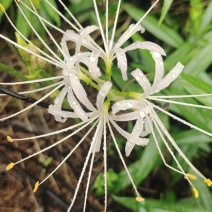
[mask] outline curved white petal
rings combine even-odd
[[[82,121],[86,121],[88,120],[88,116],[87,115],[78,102],[74,96],[74,95],[71,88],[69,86],[68,91],[67,99],[69,104],[74,111]]]
[[[90,56],[86,58],[85,58],[82,60],[79,61],[83,63],[88,67],[90,73],[93,78],[94,79],[95,79],[101,76],[101,74],[100,70],[98,66],[98,61],[100,54],[99,52],[91,52]]]
[[[139,113],[138,109],[137,111],[133,112],[126,113],[118,115],[114,115],[110,117],[112,120],[117,121],[130,121],[138,119]]]
[[[166,54],[163,48],[156,44],[152,42],[147,41],[141,42],[142,41],[137,41],[126,47],[124,49],[125,52],[128,51],[139,49],[149,50],[151,52],[157,52],[164,56],[166,56]]]
[[[111,109],[112,109],[112,113],[113,115],[119,112],[120,111],[124,111],[128,109],[139,109],[145,105],[143,101],[133,100],[124,100],[117,102],[114,104],[113,105]]]
[[[73,112],[66,111],[62,111],[61,109],[54,105],[49,105],[48,112],[48,113],[52,114],[55,118],[56,121],[64,123],[67,119],[68,118],[79,118],[79,116]]]
[[[80,102],[87,108],[91,111],[95,111],[96,110],[95,108],[87,97],[87,94],[84,88],[81,84],[79,78],[74,75],[70,75],[70,81],[72,89],[75,95]]]
[[[79,40],[79,36],[81,36],[77,33],[76,33],[72,30],[66,30],[66,31],[61,41],[61,45],[62,49],[65,48],[63,49],[68,49],[67,46],[67,41],[71,41],[75,43],[77,43]],[[91,51],[97,51],[99,50],[88,40],[91,40],[93,39],[91,38],[88,39],[84,39],[83,38],[82,43],[81,45],[85,47]]]
[[[103,110],[103,105],[106,97],[112,86],[112,83],[108,81],[104,83],[101,88],[99,92],[98,93],[97,97],[96,104],[98,110],[101,111]]]
[[[125,52],[122,48],[118,48],[116,49],[115,47],[114,52],[115,52],[118,64],[118,68],[120,69],[122,76],[123,80],[125,80],[126,82],[127,78],[127,58]]]
[[[131,142],[131,143],[143,146],[147,145],[147,144],[149,140],[150,139],[145,138],[141,138],[137,136],[131,134],[124,130],[120,127],[109,117],[109,120],[115,128],[121,135],[127,139],[127,141]]]
[[[84,28],[80,31],[78,39],[76,43],[76,48],[75,53],[81,52],[80,51],[82,44],[83,46],[83,41],[87,40],[88,41],[87,39],[88,35],[94,31],[95,31],[100,28],[96,27],[98,26],[92,25]]]
[[[154,59],[155,63],[155,75],[153,84],[151,89],[154,90],[155,90],[161,81],[163,77],[164,73],[164,66],[163,59],[160,53],[156,52],[151,52],[152,58]]]
[[[154,89],[151,94],[156,93],[163,89],[167,87],[179,76],[182,71],[184,67],[179,61],[174,68],[165,76],[156,88],[155,92]]]
[[[136,33],[136,32],[141,31],[142,34],[145,30],[141,25],[139,25],[135,26],[135,24],[131,24],[128,29],[124,32],[118,40],[116,46],[115,44],[115,48],[118,48],[122,46],[130,37]]]
[[[131,74],[136,80],[140,85],[144,91],[144,95],[147,96],[150,94],[151,90],[151,85],[148,79],[143,73],[140,69],[137,68],[137,69],[132,72]]]

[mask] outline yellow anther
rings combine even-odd
[[[193,188],[194,197],[197,198],[199,197],[199,193],[197,189],[195,188]]]
[[[21,0],[15,0],[19,3]]]
[[[6,166],[6,170],[8,171],[13,168],[15,164],[12,162]]]
[[[35,184],[33,191],[35,193],[37,190],[39,186],[39,182],[38,180]]]
[[[141,197],[136,197],[135,200],[139,202],[143,202],[145,199]]]
[[[188,179],[192,180],[196,180],[196,176],[189,173],[188,173],[185,175],[189,178]]]
[[[4,12],[5,12],[5,9],[3,5],[1,3],[0,5],[0,9]]]
[[[204,182],[208,185],[206,186],[211,186],[212,185],[212,181],[210,179],[206,178],[205,177]]]
[[[9,136],[7,136],[7,140],[10,142],[13,142],[13,139]]]

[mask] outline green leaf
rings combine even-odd
[[[1,0],[1,4],[2,4],[5,10],[7,10],[11,4],[13,0]],[[4,13],[0,8],[0,19]]]
[[[159,25],[162,23],[165,18],[167,14],[169,9],[170,9],[171,5],[173,2],[173,0],[164,0],[164,3],[163,4],[161,16],[159,20]]]
[[[200,49],[199,50],[196,54],[190,61],[186,66],[184,70],[184,72],[191,74],[192,76],[196,75],[197,76],[202,72],[203,72],[211,65],[212,61],[211,52],[212,46],[212,42],[210,42],[204,47]]]
[[[171,28],[163,24],[162,23],[159,27],[158,24],[158,20],[151,15],[148,15],[141,23],[142,26],[148,31],[152,34],[159,39],[172,46],[176,48],[183,43],[183,39]],[[137,21],[139,21],[141,17],[145,14],[143,10],[139,9],[128,4],[124,4],[124,6],[123,6],[125,10],[131,17]]]
[[[191,130],[187,130],[175,133],[173,136],[174,139],[178,145],[195,145],[212,142],[211,137],[203,134],[193,129],[189,129]]]
[[[194,77],[190,75],[183,73],[182,73],[179,79],[179,81],[184,88],[185,88],[188,93],[192,95],[193,94],[212,94],[212,85],[210,85],[206,83],[199,78],[198,77]],[[194,97],[203,104],[207,106],[212,106],[212,100],[211,96],[208,96],[204,97]]]
[[[25,75],[21,72],[19,72],[21,71],[13,68],[13,67],[5,65],[6,64],[0,63],[0,70],[6,71],[8,73],[13,76],[17,76],[19,78],[23,80],[27,80],[26,79]]]
[[[171,104],[170,107],[171,110],[183,117],[185,117],[182,119],[186,119],[189,122],[195,126],[200,128],[210,133],[211,133],[212,119],[212,111],[210,110],[195,108],[191,106],[184,106]],[[179,98],[179,101],[192,104],[198,104],[198,102],[193,99],[184,99],[180,100]]]
[[[183,204],[179,202],[172,203],[166,202],[159,200],[147,199],[143,202],[140,203],[135,200],[135,198],[125,197],[119,197],[114,195],[113,198],[115,201],[129,209],[133,211],[134,212],[147,212],[145,211],[152,212],[210,212],[211,210],[203,207],[199,207],[196,203],[196,205],[192,204]]]
[[[42,4],[45,9],[47,13],[52,19],[53,20],[56,22],[57,26],[60,26],[61,23],[59,14],[45,1],[42,1]],[[57,4],[56,4],[55,0],[49,0],[49,4],[50,3],[56,8],[57,8]]]
[[[209,189],[207,185],[203,182],[203,178],[202,180],[198,180],[192,181],[192,182],[194,186],[199,192],[199,198],[197,198],[197,201],[198,205],[199,205],[209,210],[211,210],[212,206],[212,200],[211,202],[212,197],[209,191]]]
[[[26,20],[21,12],[20,8],[19,10],[18,8],[17,16],[16,25],[19,31],[26,37],[28,37],[30,33],[30,27],[28,23],[26,23]],[[31,19],[32,16],[30,11],[22,5],[21,4],[19,5],[22,10],[24,14],[30,22],[32,22]],[[23,0],[23,1],[26,5],[30,7],[30,1]]]
[[[210,23],[211,25],[212,19],[212,0],[207,7],[203,14],[201,26],[202,29],[206,28]]]

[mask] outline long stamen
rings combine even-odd
[[[164,134],[165,134],[171,143],[178,152],[180,155],[185,161],[192,169],[194,172],[198,174],[201,178],[205,179],[204,175],[201,175],[203,174],[199,172],[193,165],[184,154],[182,151],[175,142],[171,136],[166,129],[167,128],[164,128],[162,123],[161,120],[160,120],[155,112],[156,111],[153,111],[155,118],[157,122],[161,128],[162,129],[163,129]]]
[[[171,169],[181,174],[183,174],[183,172],[179,171],[180,170],[174,168],[168,164],[167,163],[164,157],[160,147],[159,144],[157,137],[155,134],[154,130],[153,129],[152,125],[148,116],[145,117],[147,118],[151,131],[151,132],[153,136],[156,146],[163,161],[165,165],[166,166]],[[167,145],[168,145],[166,141],[163,141],[166,143],[164,143],[168,149]]]
[[[52,27],[52,28],[56,30],[64,35],[68,36],[70,35],[66,32],[57,27],[56,26],[45,19],[37,13],[36,13],[29,7],[24,3],[23,2],[19,2],[21,3],[31,12],[38,17],[39,17],[39,19],[43,21],[45,23]],[[105,54],[103,50],[100,46],[96,44],[94,40],[88,36],[88,40],[101,52],[103,53],[101,54]],[[79,32],[79,28],[78,30],[75,31]]]
[[[75,30],[78,32],[79,32],[79,29],[71,22],[63,15],[60,11],[47,0],[45,0],[55,12],[57,12],[60,16],[62,18]]]
[[[34,103],[25,108],[18,112],[4,118],[1,118],[0,121],[3,121],[18,115],[19,114],[20,114],[29,109],[33,107],[38,104],[38,103],[42,101],[48,97],[57,90],[65,84],[63,83],[60,84],[60,85],[55,88],[47,94],[45,95],[40,99]]]
[[[106,0],[106,20],[105,18],[106,22],[106,44],[108,48],[109,37],[108,39],[108,37],[109,35],[108,36],[109,30],[108,32],[109,28],[108,21],[109,21],[108,14],[109,16],[108,11],[108,0]]]
[[[96,151],[95,152],[96,147],[97,143],[97,139],[96,139],[99,134],[99,131],[101,127],[104,118],[101,117],[99,121],[99,125],[100,127],[96,130],[98,130],[96,134],[95,134],[96,136],[92,139],[95,139],[93,149],[94,151],[92,151],[92,155],[91,159],[90,166],[88,174],[86,189],[85,194],[84,200],[84,204],[83,211],[85,212],[86,210],[86,205],[88,193],[89,186],[91,177],[91,175],[93,167],[94,159]]]
[[[177,146],[172,144],[175,143],[173,139],[172,140],[171,142],[170,139],[171,136],[169,136],[171,135],[167,136],[169,134],[167,130],[164,127],[162,123],[158,117],[154,110],[153,110],[151,114],[150,112],[150,115],[154,124],[154,126],[155,126],[167,149],[172,156],[172,157],[181,171],[184,176],[192,187],[194,188],[193,184],[192,184],[187,175],[178,161],[175,156],[173,152],[166,141],[166,140],[163,135],[160,129],[161,128],[165,135],[166,135],[173,146],[175,146],[173,147]],[[180,173],[179,170],[178,172]]]
[[[114,24],[111,38],[109,46],[109,49],[112,49],[112,44],[113,46],[115,34],[117,25],[119,13],[121,2],[121,0],[119,0],[117,8],[116,13]]]
[[[163,109],[159,107],[154,104],[151,105],[160,111],[166,114],[174,119],[175,119],[184,124],[203,133],[207,135],[212,136],[212,133],[210,133],[198,127],[197,127],[194,125],[178,117]]]
[[[133,180],[131,175],[127,167],[122,155],[118,145],[115,137],[110,124],[110,120],[108,120],[107,116],[106,119],[107,125],[108,127],[113,140],[119,156],[125,169],[128,176],[132,185],[136,195],[138,196],[136,197],[140,197],[140,195]]]
[[[212,96],[212,94],[197,94],[193,95],[179,95],[175,96],[177,95],[173,96],[150,96],[152,97],[156,98],[154,97],[159,98],[165,99],[168,98],[166,99],[171,98],[173,99],[178,98],[188,98],[199,97],[203,97]]]
[[[80,28],[76,31],[80,31],[79,30],[84,28],[82,26],[71,12],[61,0],[58,0],[60,3],[71,17],[75,22],[78,26]]]
[[[27,52],[47,62],[56,66],[56,67],[65,68],[65,64],[60,64],[62,63],[56,62],[54,61],[44,57],[26,48],[21,45],[20,45],[17,43],[8,38],[1,34],[0,33],[0,38],[5,39],[3,40],[7,41],[12,44],[16,47],[22,49]]]
[[[107,148],[106,133],[106,118],[104,115],[104,122],[103,120],[104,125],[103,132],[104,133],[103,138],[103,143],[104,159],[104,179],[105,195],[105,203],[104,207],[105,205],[104,209],[106,212],[107,208]]]
[[[4,9],[4,13],[6,17],[15,31],[27,42],[30,43],[30,40],[23,35],[13,23],[9,17],[5,10]],[[51,60],[57,63],[58,63],[58,60],[55,59],[50,56],[38,47],[34,45],[34,46],[38,52],[39,52]],[[3,7],[1,4],[0,5]]]
[[[66,140],[74,135],[86,127],[92,122],[90,121],[88,122],[78,129],[77,130],[73,132],[69,135],[60,140],[49,146],[37,152],[22,159],[14,163],[10,163],[6,168],[6,170],[10,170],[13,166],[18,164],[33,157],[50,149],[56,146]],[[58,134],[59,133],[62,131],[57,131]],[[51,135],[55,134],[57,133],[51,133],[53,134]],[[64,130],[65,132],[65,129]]]
[[[64,63],[62,59],[55,54],[53,50],[50,48],[48,44],[46,44],[46,43],[39,34],[38,32],[37,34],[37,32],[28,19],[19,5],[15,0],[17,6],[19,9],[21,13],[30,27],[37,37],[46,48],[56,59],[57,57],[57,59],[61,64],[62,65]]]
[[[11,142],[18,141],[22,141],[36,139],[44,137],[51,136],[57,134],[59,134],[63,132],[66,132],[80,126],[84,124],[86,124],[86,126],[88,125],[96,119],[98,117],[94,117],[89,120],[84,122],[83,121],[79,123],[74,125],[60,130],[54,131],[50,133],[43,134],[41,135],[28,137],[24,138],[16,139],[14,137],[14,139],[9,136],[7,137],[10,141],[11,139]]]
[[[117,48],[121,46],[122,46],[125,41],[129,39],[129,36],[133,30],[137,29],[136,28],[144,19],[155,6],[159,1],[160,0],[156,0],[158,1],[155,1],[154,5],[153,3],[152,5],[146,12],[142,17],[129,31],[126,35],[126,37],[123,41],[123,42],[117,43]]]
[[[55,86],[60,84],[61,82],[60,81],[51,85],[47,86],[37,89],[31,90],[20,92],[17,93],[21,94],[27,94],[34,93],[49,89],[50,88],[55,87]]]
[[[77,186],[75,190],[74,196],[73,197],[72,202],[67,211],[68,212],[72,209],[74,203],[79,189],[79,187],[82,181],[82,179],[84,175],[88,162],[90,158],[91,153],[93,152],[94,146],[96,142],[95,143],[95,139],[98,133],[98,131],[101,126],[100,122],[99,122],[93,138],[89,149],[88,153],[86,157],[86,159],[84,163],[83,170],[82,168],[81,174],[79,178]]]
[[[61,79],[64,77],[62,76],[58,76],[56,77],[52,77],[40,79],[32,80],[25,81],[19,82],[6,83],[4,82],[5,83],[0,82],[0,85],[14,85],[29,84],[36,83],[48,81],[54,80]]]
[[[62,54],[64,58],[69,59],[67,57],[63,52],[63,51],[60,46],[56,41],[50,32],[47,28],[42,20],[38,15],[37,17],[42,25],[49,36],[50,38],[53,42],[57,48]],[[30,2],[32,6],[32,7],[36,14],[38,14],[37,11],[34,6],[32,2],[32,0],[30,0]]]
[[[212,110],[212,107],[205,106],[203,105],[199,105],[188,103],[181,102],[170,100],[161,99],[156,97],[151,97],[150,95],[147,99],[158,101],[171,103],[175,104],[188,106],[200,108]]]
[[[104,33],[102,25],[100,19],[98,8],[96,2],[96,0],[93,0],[94,9],[95,9],[96,16],[100,30],[100,31],[104,45],[106,53],[107,51],[107,47],[108,49],[107,44]]]
[[[96,125],[98,121],[98,119],[94,124],[86,133],[80,140],[77,144],[70,152],[60,163],[46,178],[42,180],[39,184],[40,186],[43,183],[58,170],[65,162],[72,154],[81,144],[90,133]],[[84,127],[80,129],[82,129],[87,126],[89,126],[87,125],[86,126],[82,126]]]

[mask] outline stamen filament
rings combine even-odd
[[[210,133],[200,128],[195,126],[196,125],[191,124],[188,122],[174,115],[163,109],[159,107],[154,104],[152,104],[153,106],[154,107],[160,111],[166,114],[174,119],[175,119],[184,124],[203,133],[207,135],[212,136],[212,133]]]
[[[59,61],[62,66],[63,64],[64,63],[62,59],[57,56],[57,54],[55,54],[53,50],[49,47],[39,34],[38,32],[37,34],[37,32],[28,19],[19,5],[15,0],[17,6],[19,9],[21,13],[30,27],[37,37],[46,48],[55,58],[57,58],[59,64]]]
[[[131,175],[128,169],[121,153],[115,137],[111,127],[110,122],[111,120],[108,119],[108,117],[106,117],[106,122],[109,129],[110,134],[111,134],[113,140],[119,156],[121,160],[127,174],[129,178],[134,190],[137,197],[140,197],[140,195],[133,180]]]
[[[121,2],[121,0],[118,1],[118,6],[117,7],[115,19],[112,32],[111,38],[109,46],[109,49],[112,49],[112,44],[113,46],[115,34],[117,25],[119,13]]]
[[[56,62],[53,60],[51,60],[40,55],[24,47],[13,41],[1,34],[0,33],[0,38],[1,38],[10,43],[14,45],[14,46],[24,50],[25,51],[45,61],[56,66],[57,67],[59,67],[63,69],[66,67],[65,64],[62,64],[58,62]]]
[[[41,102],[48,97],[57,90],[65,84],[63,83],[60,84],[60,85],[55,88],[47,94],[42,97],[42,98],[38,100],[34,103],[33,103],[27,107],[26,107],[20,111],[17,112],[11,115],[4,118],[1,118],[0,121],[3,121],[11,118],[17,116],[17,115],[22,113],[27,110],[33,107],[39,103],[40,102]]]
[[[14,82],[10,83],[12,82],[8,83],[10,82],[7,83],[3,82],[5,83],[0,82],[0,85],[16,85],[27,84],[38,83],[48,81],[54,80],[61,79],[64,77],[62,76],[55,76],[57,77],[52,77],[40,79],[32,80],[25,81],[19,82]]]
[[[107,53],[107,43],[106,42],[104,33],[100,19],[98,9],[96,2],[96,0],[93,0],[94,9],[95,9],[96,16],[98,23],[102,39],[104,44],[105,50]]]
[[[194,107],[207,109],[212,110],[212,107],[210,107],[202,105],[197,105],[189,103],[180,102],[171,100],[162,99],[155,97],[157,98],[149,96],[147,99],[158,101],[171,103],[181,105],[189,106]]]
[[[80,140],[77,144],[70,152],[60,163],[48,176],[39,183],[39,185],[43,183],[58,170],[66,161],[72,154],[81,144],[93,129],[96,125],[98,121],[98,119],[94,124],[86,133]]]
[[[67,212],[71,212],[70,211],[72,208],[76,198],[79,188],[80,185],[82,181],[83,175],[84,177],[85,170],[87,166],[88,162],[90,158],[90,156],[93,151],[95,143],[96,137],[98,133],[98,131],[101,126],[100,121],[99,122],[93,138],[91,144],[87,155],[84,163],[83,168],[80,175],[75,191],[72,201],[72,202],[67,211]],[[101,120],[101,116],[99,120],[99,121]]]

